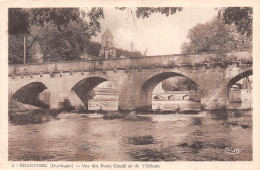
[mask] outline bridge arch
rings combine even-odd
[[[187,75],[180,72],[168,71],[164,72],[156,72],[151,75],[147,78],[143,82],[141,86],[140,92],[141,100],[140,98],[141,105],[140,109],[151,109],[152,107],[152,94],[155,87],[161,82],[171,77],[175,77],[177,76],[184,77],[188,79],[197,87],[197,91],[199,92],[199,87],[197,83],[191,78]]]
[[[166,69],[159,69],[161,70],[156,70],[154,71],[150,74],[144,78],[142,82],[143,82],[142,85],[146,82],[151,79],[156,79],[159,77],[161,77],[161,81],[158,79],[159,82],[160,82],[166,79],[171,77],[178,76],[186,77],[187,78],[194,82],[197,86],[199,84],[197,83],[195,78],[191,76],[194,74],[190,74],[189,75],[190,71],[182,71],[179,69],[170,69],[172,70]]]
[[[72,106],[80,105],[83,104],[88,111],[88,108],[89,100],[94,98],[95,92],[92,91],[93,89],[99,85],[104,82],[110,82],[107,88],[103,88],[104,91],[103,92],[101,88],[101,93],[112,93],[111,91],[115,89],[117,90],[117,91],[114,93],[118,95],[117,92],[118,92],[117,84],[112,81],[106,77],[104,76],[95,76],[91,77],[87,77],[80,80],[73,85],[70,90],[70,101]]]
[[[185,100],[185,98],[189,97],[189,95],[185,95],[181,97],[183,98],[181,99]]]
[[[244,78],[248,77],[253,75],[253,70],[251,69],[249,70],[248,70],[241,72],[230,79],[229,80],[226,86],[228,107],[231,108],[240,108],[242,103],[243,102],[241,98],[243,98],[242,94],[243,86],[241,83],[237,83]],[[242,106],[245,107],[251,107],[252,97],[251,90],[249,90],[247,94],[245,94],[247,99],[246,99],[248,103],[246,104],[249,106]],[[233,86],[237,86],[239,88],[236,90],[232,90],[231,92],[231,87]],[[235,104],[236,102],[238,104]],[[233,102],[234,104],[232,104]]]
[[[251,69],[249,70],[247,70],[236,75],[229,80],[227,84],[227,87],[230,87],[240,80],[246,77],[253,75],[253,70]]]
[[[95,74],[89,75],[83,74],[83,75],[80,73],[74,73],[68,85],[68,88],[71,89],[76,85],[81,82],[88,79],[95,79],[99,80],[103,79],[103,81],[100,81],[101,83],[105,81],[109,81],[110,82],[117,88],[119,88],[118,82],[118,78],[119,77],[108,74],[105,74],[101,72],[95,72]]]
[[[234,83],[233,86],[235,86],[239,88],[240,89],[244,88],[243,87],[243,84],[239,83]]]
[[[32,82],[25,85],[24,85],[15,91],[14,92],[12,91],[10,95],[11,99],[13,99],[20,102],[25,104],[29,104],[35,106],[43,108],[49,108],[50,106],[50,94],[47,87],[44,83],[40,82]],[[44,90],[47,90],[42,98],[42,100],[39,96]]]

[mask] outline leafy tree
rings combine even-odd
[[[95,42],[89,41],[87,44],[86,48],[86,52],[90,55],[96,57],[100,56],[99,55],[100,50],[101,46],[101,44],[97,42]]]
[[[42,26],[47,23],[51,23],[55,25],[60,29],[62,27],[67,26],[67,24],[71,21],[76,21],[80,19],[82,19],[80,15],[85,16],[86,14],[78,8],[32,8],[28,9],[24,8],[10,8],[9,11],[8,15],[9,19],[8,26],[8,30],[9,34],[11,34],[15,35],[20,34],[29,33],[30,31],[31,26],[35,25],[39,25]],[[93,14],[89,14],[93,12],[95,16],[96,10],[94,9],[89,13],[87,15],[92,17],[91,20],[92,22],[93,18]],[[98,19],[103,16],[105,16],[101,13],[97,13],[99,14],[96,19]],[[89,25],[95,25],[93,23]]]
[[[131,57],[129,58],[134,57],[142,57],[143,56],[140,51],[136,51],[132,52],[127,50],[120,49],[116,49],[116,55],[117,57],[121,57],[122,55],[128,58]]]
[[[23,42],[24,36],[22,35],[13,36],[15,35],[9,35],[8,38],[9,44],[8,53],[9,57],[8,58],[9,64],[18,63],[23,63],[23,55],[24,55],[23,53],[24,49]]]
[[[82,28],[82,25],[79,24],[75,21],[71,21],[68,23],[66,28],[62,27],[61,26],[60,31],[56,26],[52,25],[46,25],[41,28],[39,32],[38,31],[34,37],[37,37],[37,41],[39,42],[41,50],[43,54],[44,60],[44,62],[51,61],[67,61],[78,60],[80,59],[80,55],[83,53],[88,41],[89,41]],[[42,31],[42,34],[38,34],[41,33]]]
[[[252,34],[252,27],[253,15],[253,11],[252,7],[228,7],[223,10],[223,13],[219,13],[223,15],[223,20],[225,24],[234,24],[237,28],[238,31],[242,34],[247,34],[247,36],[251,36]]]
[[[167,91],[184,91],[197,90],[197,85],[191,80],[185,77],[178,76],[176,77],[169,78],[163,81],[162,84],[163,89]]]
[[[29,32],[28,29],[29,25],[28,16],[29,18],[29,13],[27,13],[24,9],[20,8],[9,8],[8,19],[9,17],[8,24],[8,33],[12,35],[17,35],[22,34],[22,35]]]
[[[245,35],[240,34],[235,25],[227,25],[219,18],[213,18],[212,20],[204,24],[198,24],[189,30],[187,37],[189,41],[189,42],[184,43],[181,48],[183,53],[209,52],[210,51],[227,51],[239,49],[247,49],[252,48],[252,37],[248,37]]]
[[[154,13],[160,13],[166,15],[168,17],[169,15],[173,15],[174,14],[178,11],[182,11],[183,8],[181,7],[156,7],[158,8],[150,7],[137,7],[135,13],[138,18],[148,18]],[[118,7],[116,8],[120,10],[124,10],[126,9],[130,10],[133,15],[133,12],[131,8],[123,7]]]
[[[49,61],[72,60],[79,59],[80,54],[84,52],[84,45],[89,41],[91,37],[96,35],[96,32],[100,31],[100,25],[99,20],[104,17],[103,8],[93,8],[87,13],[86,13],[78,8],[33,8],[27,9],[15,8],[11,8],[9,11],[9,26],[8,31],[10,36],[9,41],[9,63],[14,64],[21,63],[23,56],[21,52],[21,46],[20,35],[23,35],[26,42],[30,41],[32,44],[24,44],[25,48],[28,49],[26,53],[27,57],[26,58],[27,62],[34,62],[33,56],[28,54],[31,50],[32,45],[36,42],[39,42],[41,50],[44,52],[44,61]],[[14,45],[11,44],[15,38],[19,39],[18,44]],[[89,17],[89,22],[85,21],[84,17]],[[36,28],[37,32],[32,33]]]
[[[180,7],[160,7],[156,8],[148,7],[138,7],[136,11],[136,15],[139,19],[140,17],[144,18],[148,18],[151,14],[156,13],[160,13],[166,15],[168,17],[170,15],[174,14],[178,11],[180,11],[183,9]]]

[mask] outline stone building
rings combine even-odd
[[[159,94],[164,93],[164,89],[162,87],[162,82],[161,82],[154,88],[153,93],[155,94]]]
[[[109,58],[115,58],[116,56],[116,50],[114,46],[113,40],[113,36],[109,29],[107,28],[101,37],[101,47],[99,55],[100,58],[108,59]]]

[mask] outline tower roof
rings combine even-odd
[[[104,33],[103,33],[102,37],[107,36],[113,36],[109,29],[107,27]]]

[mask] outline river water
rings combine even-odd
[[[178,115],[174,114],[166,115],[141,115],[147,117],[141,121],[134,121],[122,119],[104,120],[100,114],[61,114],[49,121],[39,124],[15,125],[9,122],[9,160],[20,161],[28,160],[33,161],[136,161],[237,161],[239,160],[248,161],[252,160],[252,127],[245,126],[241,126],[241,122],[252,123],[252,116],[244,116],[240,117],[228,116],[200,115]],[[227,152],[226,147],[232,150],[239,149],[239,152],[234,154]]]

